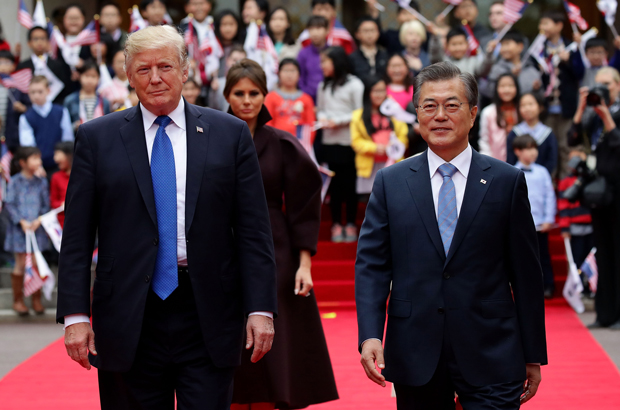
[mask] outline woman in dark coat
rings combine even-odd
[[[247,122],[253,136],[261,170],[270,216],[278,273],[278,316],[274,323],[276,335],[272,349],[262,360],[255,364],[250,362],[250,351],[246,351],[234,380],[233,409],[291,409],[304,408],[310,405],[338,399],[336,386],[315,296],[312,292],[311,257],[316,251],[320,224],[321,178],[316,166],[302,146],[292,134],[264,125],[272,118],[263,103],[267,93],[266,78],[262,68],[252,60],[244,59],[229,69],[224,94],[231,107],[228,112]]]

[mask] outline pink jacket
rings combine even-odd
[[[482,109],[480,120],[479,143],[479,153],[490,156],[499,160],[506,161],[507,157],[507,133],[505,129],[498,126],[497,121],[497,109],[494,103]]]

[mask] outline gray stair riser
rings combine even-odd
[[[12,309],[13,301],[13,296],[12,289],[8,288],[0,289],[0,309]],[[43,305],[47,308],[56,308],[57,298],[57,290],[53,290],[52,299],[50,302],[43,295],[42,299]],[[31,309],[31,298],[27,297],[25,300],[25,304]]]

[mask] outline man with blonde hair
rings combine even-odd
[[[101,409],[175,409],[175,396],[179,409],[229,409],[234,368],[240,363],[246,316],[247,326],[246,350],[253,348],[253,363],[270,350],[273,339],[273,316],[276,312],[275,262],[268,212],[254,144],[247,125],[233,116],[188,104],[180,95],[188,74],[188,61],[182,36],[171,26],[153,26],[129,35],[125,48],[127,75],[141,102],[138,106],[85,123],[78,129],[73,167],[66,200],[66,216],[60,260],[57,320],[65,325],[65,343],[69,356],[85,368],[98,367]],[[89,322],[90,306],[91,260],[96,233],[99,253],[92,303],[93,329]]]

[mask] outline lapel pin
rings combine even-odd
[[[198,127],[197,125],[196,129],[198,133],[203,133],[203,129],[202,127]]]
[[[482,179],[479,181],[483,184],[486,184],[488,182],[484,179]]]

